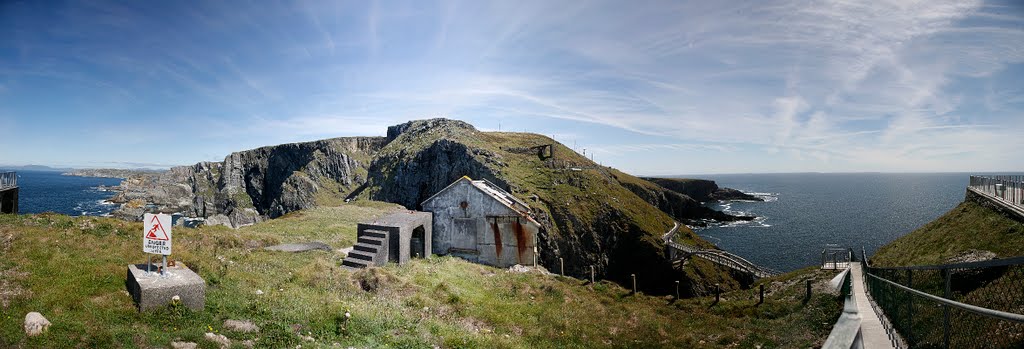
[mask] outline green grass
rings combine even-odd
[[[106,218],[41,215],[0,215],[0,347],[51,348],[97,347],[132,348],[165,347],[173,340],[193,341],[208,349],[215,346],[201,338],[205,332],[223,333],[237,342],[246,339],[256,340],[259,347],[330,347],[333,343],[358,347],[534,348],[649,347],[809,347],[821,344],[842,308],[834,296],[822,293],[803,303],[803,280],[812,278],[819,289],[832,273],[808,269],[764,281],[769,292],[766,303],[757,306],[755,290],[728,292],[716,306],[711,296],[671,302],[668,298],[632,294],[615,283],[601,282],[592,285],[580,280],[532,273],[519,274],[446,257],[434,257],[399,267],[394,265],[351,273],[338,267],[341,253],[321,251],[294,254],[263,251],[254,247],[273,243],[321,240],[338,249],[354,241],[356,221],[395,210],[392,204],[364,202],[296,212],[274,220],[235,230],[222,227],[174,228],[174,258],[196,270],[208,282],[206,306],[201,312],[170,306],[155,312],[137,313],[124,286],[125,265],[146,260],[140,249],[141,224]],[[26,312],[39,311],[53,323],[45,336],[25,338],[21,326]],[[232,333],[220,327],[226,319],[249,319],[263,328],[259,334]],[[315,338],[316,342],[303,342],[295,332]]]
[[[1024,224],[1011,219],[971,201],[965,201],[941,217],[879,249],[871,258],[875,266],[900,266],[942,264],[948,259],[971,249],[992,251],[1000,258],[1014,257],[1024,255]]]

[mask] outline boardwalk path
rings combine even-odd
[[[863,343],[865,349],[885,348],[893,348],[888,336],[877,315],[872,308],[866,293],[862,267],[860,263],[851,263],[851,285],[853,289],[853,293],[857,306],[857,310],[861,320],[861,331]]]

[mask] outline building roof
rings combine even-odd
[[[432,196],[423,202],[424,205],[431,201],[440,194],[448,190],[461,181],[466,181],[475,188],[511,209],[539,226],[540,224],[531,217],[531,212],[530,208],[527,204],[501,188],[495,184],[485,179],[479,180],[473,180],[467,176],[463,176],[448,186]]]

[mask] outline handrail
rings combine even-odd
[[[1024,209],[1024,176],[1014,175],[1003,175],[989,176],[971,175],[969,181],[968,188],[992,198],[997,199],[1014,207]]]
[[[1020,323],[1024,323],[1024,315],[980,307],[951,300],[913,289],[874,275],[866,272],[865,274],[873,278],[897,287],[903,290],[928,299],[954,307],[981,315]]]
[[[662,237],[666,245],[672,248],[683,252],[689,255],[712,255],[719,258],[715,263],[738,270],[750,273],[759,278],[769,277],[781,274],[782,273],[769,268],[759,266],[741,257],[722,250],[699,248],[701,247],[691,246],[673,241],[675,235],[680,227],[679,223],[674,221],[674,226],[665,234]]]
[[[863,348],[863,341],[861,329],[861,317],[858,312],[858,308],[856,300],[853,296],[851,283],[852,273],[847,269],[843,274],[839,275],[842,279],[838,287],[841,295],[845,296],[843,311],[826,340],[822,347],[824,349],[840,349]]]

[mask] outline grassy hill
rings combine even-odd
[[[726,270],[710,264],[690,263],[675,271],[664,256],[661,236],[673,227],[674,218],[656,206],[658,198],[673,194],[654,184],[607,167],[601,166],[550,138],[539,134],[507,132],[480,132],[465,122],[442,119],[414,121],[389,128],[389,143],[378,151],[369,167],[367,183],[354,194],[355,198],[398,203],[415,210],[420,203],[462,176],[492,181],[531,205],[546,230],[539,238],[541,265],[558,266],[559,258],[564,259],[567,275],[588,276],[592,265],[600,275],[627,285],[631,274],[654,281],[641,286],[648,292],[672,293],[675,280],[683,280],[683,294],[694,295],[707,290],[717,283],[728,289],[738,289],[743,285]],[[681,242],[706,247],[712,246],[684,225],[676,236]],[[535,148],[539,146],[551,146],[546,155]],[[655,193],[645,201],[638,193]]]
[[[941,217],[879,249],[872,257],[872,263],[877,266],[898,266],[944,264],[947,260],[970,250],[981,250],[994,252],[999,259],[1024,255],[1024,224],[969,200],[962,203]]]
[[[819,291],[832,273],[808,269],[764,281],[768,294],[765,304],[757,305],[755,290],[727,292],[716,306],[711,296],[677,301],[631,293],[616,284],[602,281],[592,285],[577,279],[532,273],[519,273],[473,264],[454,258],[430,258],[399,267],[393,265],[350,273],[337,267],[343,253],[318,251],[295,254],[263,251],[261,245],[319,240],[337,249],[351,245],[355,238],[355,222],[396,209],[397,205],[368,201],[350,204],[294,212],[281,218],[234,230],[225,227],[175,228],[174,258],[194,269],[208,282],[206,308],[198,312],[174,306],[139,315],[124,287],[125,265],[144,261],[139,239],[143,224],[105,218],[55,215],[0,215],[0,347],[35,348],[113,347],[136,348],[166,347],[174,340],[195,341],[203,348],[217,347],[202,337],[207,332],[227,335],[239,348],[242,340],[255,340],[257,347],[330,347],[334,344],[359,347],[536,348],[665,347],[811,347],[822,343],[841,308],[835,297]],[[21,329],[24,315],[32,311],[42,312],[53,324],[44,336],[27,338]],[[234,333],[221,328],[225,319],[251,320],[262,328],[257,334]],[[804,279],[815,279],[816,295],[807,303],[802,302]]]

